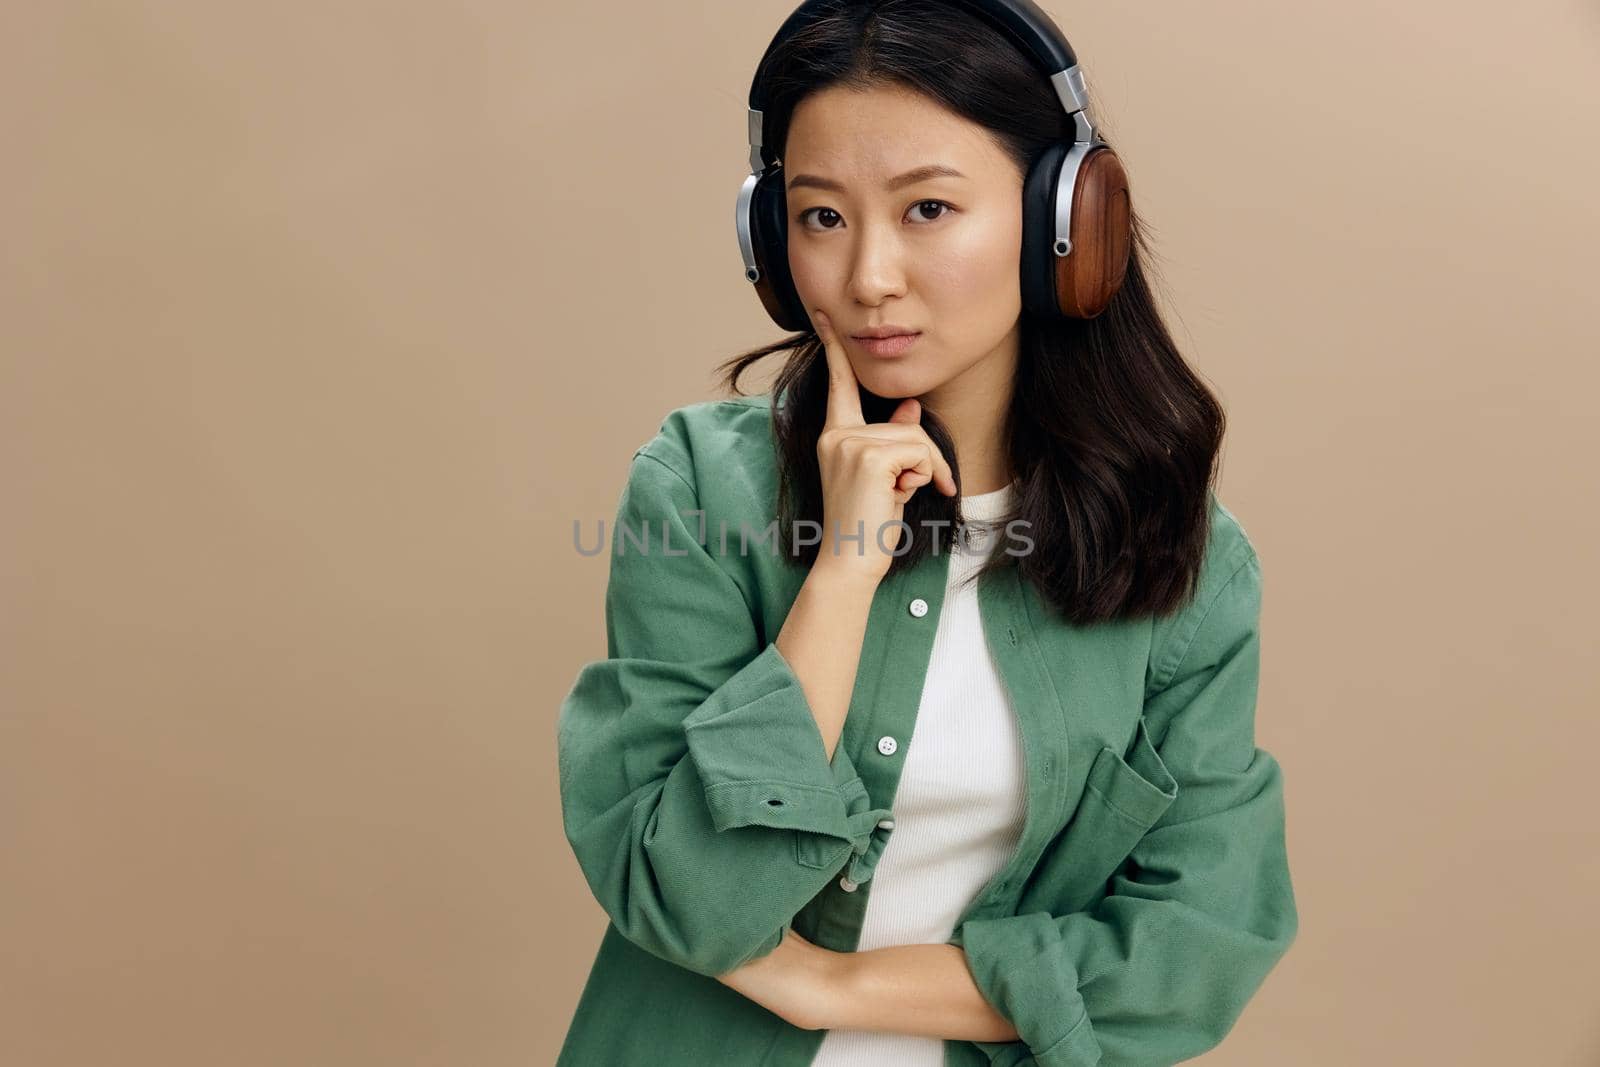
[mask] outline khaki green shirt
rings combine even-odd
[[[713,978],[774,950],[788,927],[829,950],[855,950],[879,857],[892,846],[894,802],[941,611],[950,556],[944,551],[879,584],[873,599],[846,725],[831,762],[799,681],[773,643],[806,575],[773,541],[755,542],[777,516],[777,460],[771,436],[771,396],[765,395],[682,406],[633,455],[613,528],[607,531],[606,658],[583,666],[558,712],[559,781],[565,831],[587,884],[610,918],[557,1062],[562,1067],[800,1067],[810,1063],[825,1034],[796,1027]],[[1261,567],[1240,523],[1212,495],[1209,544],[1196,597],[1171,617],[1077,627],[1057,618],[1012,566],[983,577],[977,591],[985,637],[1021,725],[1026,779],[1025,825],[1013,855],[970,904],[948,941],[963,948],[979,991],[1019,1032],[1016,1042],[945,1041],[945,1064],[966,1067],[1158,1067],[1194,1057],[1220,1042],[1296,935],[1298,920],[1287,861],[1281,766],[1255,743]]]

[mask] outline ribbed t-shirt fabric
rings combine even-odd
[[[1015,503],[1015,482],[1001,489],[961,499],[962,516],[979,538],[970,546],[957,539],[921,699],[892,806],[894,828],[870,880],[856,891],[869,893],[858,951],[905,944],[946,943],[963,911],[1012,855],[1020,837],[1024,812],[1025,782],[1019,723],[992,659],[981,626],[974,574],[1005,529],[997,522]],[[828,1030],[811,1067],[943,1067],[942,1039],[874,1030]]]

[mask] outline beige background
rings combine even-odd
[[[583,662],[603,655],[604,560],[575,554],[571,523],[611,517],[630,455],[672,407],[712,396],[712,363],[777,335],[739,271],[731,208],[745,167],[744,101],[751,70],[788,3],[168,3],[6,4],[0,14],[0,494],[0,1059],[9,1065],[541,1064],[552,1061],[605,923],[561,835],[553,749],[556,707]],[[1518,9],[1438,0],[1101,4],[1047,2],[1080,54],[1158,244],[1174,330],[1230,409],[1222,494],[1258,544],[1268,578],[1259,738],[1285,766],[1302,935],[1210,1064],[1600,1065],[1600,838],[1593,819],[1597,723],[1596,283],[1600,281],[1600,11],[1588,0],[1537,0]]]

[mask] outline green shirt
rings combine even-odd
[[[584,665],[559,709],[558,763],[565,833],[592,892],[610,918],[558,1060],[559,1067],[801,1067],[810,1063],[825,1034],[795,1027],[714,978],[776,948],[786,927],[833,951],[856,949],[877,859],[892,842],[894,799],[938,625],[950,555],[944,551],[879,584],[871,607],[847,721],[831,762],[797,676],[773,644],[806,574],[759,538],[776,517],[777,461],[771,434],[771,395],[764,395],[682,406],[633,455],[608,547],[607,658]],[[1020,722],[1026,777],[1025,825],[1014,853],[964,912],[948,942],[963,947],[979,990],[1021,1035],[1015,1042],[945,1041],[945,1064],[963,1067],[1158,1067],[1196,1056],[1220,1042],[1296,935],[1298,920],[1287,861],[1281,766],[1255,743],[1261,568],[1242,526],[1212,495],[1208,546],[1195,598],[1173,616],[1077,627],[1055,616],[1013,566],[982,577],[977,591],[985,637]]]

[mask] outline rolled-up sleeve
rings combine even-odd
[[[1044,911],[967,921],[955,932],[980,991],[1018,1029],[1019,1041],[977,1043],[997,1067],[1164,1067],[1199,1055],[1220,1043],[1297,934],[1298,918],[1287,859],[1282,774],[1277,760],[1254,744],[1259,667],[1260,564],[1252,548],[1199,611],[1157,669],[1143,715],[1160,757],[1177,788],[1176,795],[1118,868],[1101,898],[1088,909],[1060,915]]]
[[[614,525],[605,606],[608,658],[584,665],[560,707],[558,723],[559,787],[565,833],[592,893],[624,937],[663,959],[706,975],[722,974],[777,947],[787,924],[889,812],[869,810],[867,794],[841,745],[830,760],[800,682],[774,643],[764,638],[742,589],[702,541],[697,495],[689,476],[644,448],[633,456]]]

